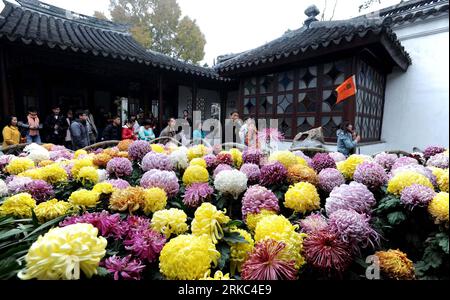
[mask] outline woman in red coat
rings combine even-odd
[[[134,135],[133,123],[129,120],[128,119],[125,123],[125,124],[122,129],[122,139],[125,140],[129,139],[132,140],[137,140],[137,138],[135,134]]]

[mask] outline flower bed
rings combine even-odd
[[[191,148],[157,145],[128,141],[114,148],[72,152],[59,146],[47,145],[29,145],[20,156],[0,155],[0,279],[74,279],[107,278],[113,280],[165,279],[172,280],[232,279],[257,280],[348,279],[366,279],[368,269],[379,269],[380,279],[448,279],[449,255],[448,227],[449,223],[449,188],[448,151],[440,147],[431,147],[420,153],[400,158],[392,154],[382,153],[375,156],[354,155],[346,159],[335,153],[322,153],[310,158],[302,153],[281,151],[266,155],[254,149],[218,152],[200,145]]]

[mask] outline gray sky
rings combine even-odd
[[[214,59],[221,54],[234,53],[252,49],[281,36],[288,29],[295,29],[301,27],[305,19],[304,10],[311,4],[317,5],[322,13],[326,2],[328,7],[325,14],[325,19],[329,19],[332,15],[333,8],[336,1],[337,3],[334,19],[343,19],[359,15],[358,8],[363,0],[178,0],[183,14],[195,19],[206,37],[207,43],[205,50],[206,54],[204,61],[211,65]],[[107,14],[110,0],[41,0],[45,2],[86,15],[92,15],[96,9]],[[381,4],[375,4],[370,10],[363,12],[365,13],[401,2],[398,0],[381,0]]]

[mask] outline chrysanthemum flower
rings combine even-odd
[[[172,163],[173,168],[180,170],[183,170],[187,168],[189,164],[186,152],[184,149],[178,149],[174,151],[169,155],[169,158]]]
[[[129,149],[129,148],[134,141],[129,139],[125,140],[120,141],[118,145],[117,144],[117,148],[120,150],[118,151],[128,151]]]
[[[161,252],[159,265],[161,273],[169,280],[197,280],[203,278],[206,273],[210,270],[211,264],[216,265],[220,255],[208,236],[204,235],[200,236],[190,235],[182,235],[170,240],[167,244],[166,244]]]
[[[243,220],[246,221],[248,215],[253,214],[259,214],[262,210],[270,211],[275,213],[279,213],[279,202],[275,194],[271,191],[264,187],[256,185],[249,188],[245,193],[242,199],[242,212]]]
[[[230,265],[231,273],[235,275],[235,271],[241,272],[241,268],[243,263],[247,260],[249,253],[253,250],[254,246],[254,241],[250,233],[244,230],[235,228],[230,230],[232,232],[237,232],[245,239],[246,243],[230,243]]]
[[[158,153],[165,153],[165,150],[164,145],[158,144],[151,144],[151,148],[153,152]]]
[[[415,280],[415,270],[413,262],[409,259],[408,259],[407,255],[399,250],[389,250],[387,251],[380,251],[375,254],[378,258],[381,271],[386,276],[391,279],[398,280]]]
[[[52,164],[56,162],[53,161],[51,160],[42,160],[44,161],[40,161],[38,165],[40,167],[44,167]]]
[[[216,272],[212,278],[210,269],[201,280],[232,280],[229,274],[224,274],[220,271],[216,271]]]
[[[172,209],[166,210],[162,210],[155,212],[152,218],[151,223],[151,228],[160,233],[164,234],[168,240],[172,235],[178,236],[176,235],[184,234],[188,229],[187,220],[187,216],[185,212],[179,209]]]
[[[82,149],[78,149],[80,150],[75,151],[74,156],[75,159],[77,159],[81,156],[89,155],[88,154],[88,152]]]
[[[413,171],[402,171],[394,176],[389,180],[388,185],[387,192],[396,195],[401,195],[403,189],[414,184],[418,184],[434,189],[433,185],[428,178],[423,175]]]
[[[222,171],[215,177],[214,182],[215,189],[224,194],[231,194],[236,200],[247,188],[248,179],[245,174],[239,171],[235,170],[231,170],[229,171]]]
[[[19,278],[25,280],[33,279],[48,280],[55,280],[59,279],[68,280],[79,280],[82,271],[87,278],[90,278],[97,273],[97,268],[100,261],[106,253],[107,240],[102,237],[97,237],[98,230],[90,224],[75,224],[61,228],[54,228],[47,232],[44,236],[40,236],[36,242],[32,244],[25,258],[26,264],[26,268],[18,274]]]
[[[131,175],[133,170],[132,163],[128,160],[129,159],[116,157],[116,158],[111,159],[107,164],[106,170],[107,170],[110,175],[114,175],[118,178],[126,177]]]
[[[376,204],[376,200],[373,194],[368,189],[365,185],[356,182],[352,182],[348,185],[342,185],[333,189],[329,196],[326,200],[325,208],[328,215],[330,215],[340,209],[344,209],[353,210],[359,213],[366,214],[370,214],[372,207]]]
[[[444,169],[448,169],[449,167],[449,156],[444,153],[441,153],[431,157],[427,162],[427,166],[435,167]]]
[[[6,182],[9,194],[15,194],[20,193],[26,191],[26,185],[34,181],[31,178],[18,176],[11,176],[6,179]]]
[[[34,161],[30,159],[25,157],[15,157],[9,162],[5,169],[6,172],[12,175],[16,175],[21,173],[27,170],[31,169],[35,167]]]
[[[194,166],[189,166],[185,171],[182,178],[184,184],[187,186],[191,185],[195,183],[207,183],[209,179],[209,174],[206,168],[201,167],[197,165],[192,165]]]
[[[140,184],[143,188],[151,188],[156,187],[164,189],[164,190],[169,198],[175,197],[178,194],[180,186],[179,187],[178,179],[175,173],[170,171],[150,170],[143,175],[141,179]]]
[[[340,275],[346,271],[353,261],[352,251],[348,244],[343,241],[338,235],[326,229],[312,232],[303,242],[303,252],[308,264],[317,269],[329,275]]]
[[[76,178],[78,174],[83,167],[93,167],[94,165],[91,159],[89,158],[85,158],[83,159],[79,159],[74,161],[73,164],[71,171],[73,177]]]
[[[168,171],[172,171],[173,167],[172,163],[167,155],[159,153],[154,152],[150,152],[146,154],[142,160],[142,170],[145,172],[155,169]]]
[[[335,162],[336,163],[343,161],[347,160],[346,159],[345,155],[339,152],[330,152],[329,155]]]
[[[109,195],[113,193],[115,189],[113,185],[111,183],[105,182],[101,182],[103,183],[99,183],[94,186],[93,191],[94,191],[100,194]]]
[[[126,212],[132,213],[140,209],[145,207],[146,203],[144,197],[144,189],[137,187],[130,187],[123,190],[118,190],[114,191],[110,198],[109,208],[115,211]]]
[[[309,234],[325,229],[328,225],[327,219],[320,213],[313,213],[297,223],[300,225],[301,231],[307,234]]]
[[[197,183],[191,185],[187,187],[185,193],[183,197],[183,202],[187,207],[196,208],[200,206],[203,202],[205,202],[209,201],[214,192],[214,188],[210,187],[208,183]]]
[[[297,151],[292,152],[297,156],[303,159],[307,164],[310,168],[314,168],[313,167],[312,159],[308,156],[302,151],[301,150],[297,150]]]
[[[287,169],[292,166],[299,163],[298,156],[289,151],[277,151],[270,155],[269,160],[269,162],[278,162],[280,163]],[[303,165],[307,165],[305,161],[303,160],[304,161]]]
[[[0,197],[4,197],[4,196],[8,195],[8,188],[6,183],[1,179],[0,180]]]
[[[354,181],[358,182],[363,184],[372,190],[377,190],[388,182],[388,177],[383,167],[381,167],[378,163],[374,162],[364,162],[357,167],[353,177]]]
[[[84,189],[80,189],[82,190],[75,191],[72,193],[68,200],[71,204],[75,206],[79,206],[83,208],[92,208],[96,206],[99,202],[100,198],[100,194],[94,191],[89,191]]]
[[[27,157],[37,164],[41,162],[41,161],[48,160],[50,159],[50,155],[48,150],[44,148],[40,149],[37,149],[29,152],[28,156]]]
[[[38,204],[34,211],[37,218],[40,223],[44,223],[64,215],[68,213],[72,206],[70,203],[63,201],[59,201],[56,199],[52,199],[52,200]]]
[[[24,188],[24,190],[30,194],[37,202],[38,203],[51,199],[53,197],[55,193],[53,189],[52,185],[51,185],[45,181],[41,180],[34,180],[31,182],[26,184]]]
[[[260,220],[267,216],[270,216],[278,214],[275,211],[262,209],[259,213],[251,213],[246,215],[245,222],[249,230],[253,231],[257,228],[256,227]]]
[[[225,171],[229,171],[234,169],[229,165],[227,164],[219,164],[215,169],[213,175],[214,179],[220,172]]]
[[[36,202],[29,193],[21,193],[10,197],[5,200],[0,207],[0,216],[7,216],[9,215],[20,218],[32,218],[32,211],[36,206]]]
[[[449,222],[449,194],[445,192],[439,192],[433,199],[428,207],[428,210],[435,220],[437,224],[441,223],[448,224]]]
[[[444,152],[447,150],[443,147],[439,146],[428,146],[424,151],[424,157],[427,159],[431,158],[431,157]]]
[[[401,202],[406,206],[412,209],[417,206],[422,207],[427,207],[431,201],[432,201],[436,194],[434,190],[428,187],[416,184],[411,185],[411,186],[404,188],[401,194]]]
[[[432,170],[431,169],[418,164],[411,164],[405,166],[399,167],[391,171],[390,178],[391,178],[402,172],[407,171],[411,171],[415,172],[424,176],[430,181],[432,185],[437,187],[437,179]]]
[[[194,159],[190,161],[189,165],[192,166],[196,165],[197,166],[204,167],[202,168],[207,168],[207,166],[206,161],[202,158],[194,158]]]
[[[147,153],[152,152],[151,147],[149,142],[139,140],[135,141],[129,146],[128,153],[129,158],[134,161],[141,161]]]
[[[209,203],[203,203],[195,212],[194,220],[192,221],[191,228],[192,234],[197,236],[206,235],[209,237],[214,244],[217,244],[219,240],[223,237],[223,233],[222,226],[230,222],[230,218],[222,211],[217,210],[215,206]]]
[[[295,261],[291,259],[284,254],[287,245],[283,242],[276,241],[271,239],[267,239],[257,243],[242,267],[242,272],[241,276],[243,280],[293,280],[297,279],[297,270],[295,266]]]
[[[381,166],[387,171],[390,171],[393,166],[395,163],[398,157],[394,154],[389,154],[385,152],[383,152],[381,153],[376,155],[374,159],[376,163],[377,163]]]
[[[145,214],[155,213],[156,212],[165,208],[167,204],[167,195],[165,191],[163,189],[159,188],[151,188],[149,189],[145,189],[143,194],[144,200],[144,205],[143,210]]]
[[[114,256],[108,258],[104,261],[104,265],[107,271],[113,274],[114,280],[141,280],[141,274],[145,267],[139,259],[132,258],[132,256],[130,255],[121,258],[114,255]]]
[[[141,226],[134,229],[130,230],[127,238],[124,242],[125,249],[132,252],[136,256],[142,260],[151,263],[155,262],[157,259],[166,242],[165,236],[148,227]]]
[[[260,176],[261,172],[259,166],[255,164],[252,164],[246,163],[241,166],[240,171],[246,175],[248,179],[248,183],[251,184],[258,184],[260,180]]]
[[[97,154],[93,157],[93,161],[94,165],[98,166],[99,167],[106,168],[106,167],[108,163],[112,158],[112,157],[105,153],[99,153],[101,154]]]
[[[242,166],[243,162],[242,152],[235,148],[231,149],[230,148],[229,152],[232,158],[233,164],[235,167],[239,169]]]
[[[260,165],[261,158],[263,157],[263,154],[259,149],[255,148],[247,148],[242,154],[242,158],[244,163],[249,163],[253,164]]]
[[[35,169],[30,169],[23,172],[17,175],[17,176],[22,177],[27,177],[36,180],[42,180],[42,171],[41,173],[42,168],[33,168]]]
[[[449,169],[442,169],[433,167],[429,167],[432,171],[436,178],[437,187],[438,186],[440,191],[449,193]]]
[[[96,184],[99,180],[99,176],[97,172],[97,169],[93,167],[82,167],[75,177],[76,180],[82,183],[82,185],[85,185],[89,183],[92,184]]]
[[[186,153],[189,161],[190,161],[195,158],[201,158],[210,153],[209,149],[206,146],[202,145],[196,145],[196,146],[189,148]]]
[[[68,175],[65,169],[61,166],[57,164],[54,164],[47,166],[40,169],[41,179],[51,184],[56,184],[66,182],[68,179]]]
[[[313,157],[312,162],[312,163],[314,170],[318,173],[320,173],[323,169],[332,168],[336,168],[336,163],[332,157],[327,153],[318,153]]]
[[[320,209],[320,198],[316,189],[315,186],[307,182],[301,182],[291,186],[285,195],[285,201],[284,203],[285,207],[292,209],[296,212],[304,214],[308,212]]]
[[[110,183],[114,188],[119,189],[127,189],[125,188],[130,187],[130,184],[126,181],[122,179],[111,179],[113,180],[108,180],[107,183]]]
[[[352,155],[344,161],[342,162],[337,163],[337,168],[344,176],[347,180],[352,180],[357,167],[364,162],[369,160],[369,158],[365,156],[361,155]]]
[[[268,187],[274,185],[280,185],[284,183],[287,177],[287,170],[281,163],[277,162],[275,162],[261,167],[261,185]]]
[[[410,157],[401,157],[396,160],[391,169],[391,171],[395,170],[395,169],[409,165],[417,165],[418,163],[419,162],[415,159]]]
[[[333,189],[342,185],[345,184],[345,179],[341,172],[336,169],[325,169],[320,172],[318,176],[319,184],[318,183],[319,188],[328,193],[330,193]]]
[[[291,184],[295,184],[301,182],[307,182],[311,184],[316,186],[318,183],[318,177],[316,173],[312,168],[298,164],[292,166],[288,169],[287,178],[289,183]]]
[[[217,166],[216,156],[213,154],[209,154],[203,157],[203,158],[206,164],[206,167],[210,170],[212,170],[216,168]]]

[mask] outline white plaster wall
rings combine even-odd
[[[397,70],[388,76],[387,82],[382,137],[386,144],[381,144],[363,147],[362,151],[372,153],[387,149],[411,151],[414,146],[422,149],[430,145],[439,145],[449,147],[449,30],[448,15],[447,18],[396,29],[396,32],[400,39],[402,44],[411,56],[413,63],[405,74]]]

